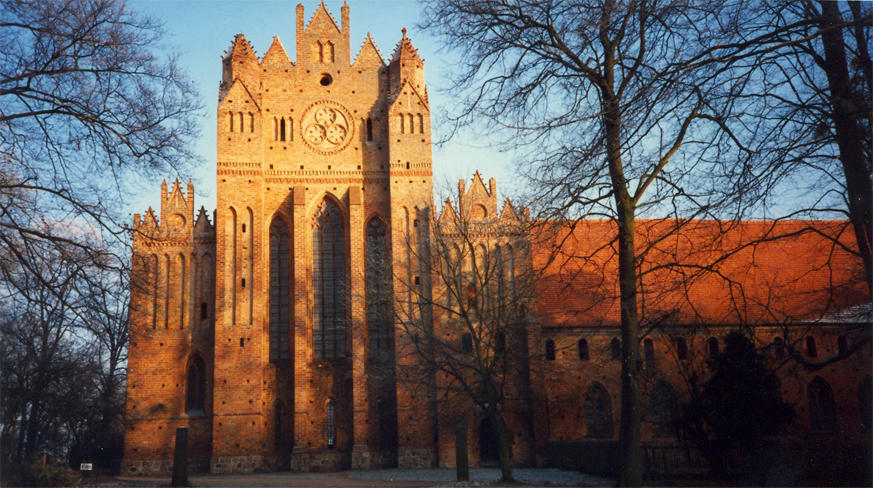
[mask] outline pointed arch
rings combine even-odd
[[[413,114],[407,114],[409,130],[410,135],[415,133],[415,127]]]
[[[290,358],[290,332],[291,328],[290,309],[291,305],[290,272],[290,250],[289,227],[281,216],[277,214],[273,218],[269,231],[270,280],[269,291],[269,360],[273,363],[288,362]]]
[[[240,133],[244,132],[244,116],[242,111],[239,111],[238,114],[239,129],[238,129]]]
[[[179,253],[178,257],[179,259],[179,304],[179,329],[185,329],[186,301],[186,258],[183,253]]]
[[[419,133],[423,134],[424,132],[424,122],[422,114],[418,113],[420,114],[417,114],[418,123],[418,127]]]
[[[285,141],[286,139],[286,120],[283,116],[281,119],[280,117],[279,128],[279,141]]]
[[[313,330],[314,352],[316,358],[337,358],[344,357],[346,352],[346,325],[348,304],[345,265],[346,258],[345,229],[343,215],[335,200],[325,196],[313,216],[312,246],[313,270]]]
[[[251,208],[247,207],[248,219],[248,247],[247,251],[248,255],[247,263],[248,293],[248,311],[247,324],[253,325],[254,287],[254,255],[255,251],[254,240],[255,229],[253,212]],[[244,224],[243,229],[245,233],[245,225]]]
[[[153,254],[151,257],[151,277],[152,313],[152,327],[154,330],[157,326],[158,313],[158,306],[159,284],[160,279],[159,270],[159,258],[157,254]]]
[[[163,279],[164,279],[163,286],[164,287],[163,296],[164,328],[169,329],[169,314],[171,294],[171,258],[169,254],[165,254],[164,257],[165,267]]]
[[[237,312],[236,308],[237,304],[237,252],[238,248],[237,237],[237,214],[235,209],[231,206],[227,217],[225,226],[226,242],[230,242],[227,251],[230,255],[230,259],[225,261],[228,267],[227,271],[225,275],[227,277],[225,285],[231,302],[231,324],[236,324],[237,320]]]
[[[586,422],[587,434],[588,437],[604,438],[610,438],[613,434],[612,416],[611,411],[610,398],[606,389],[599,382],[594,382],[588,389],[585,396],[583,407]]]

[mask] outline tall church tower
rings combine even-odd
[[[183,386],[193,364],[202,365],[203,409],[188,410],[168,392],[128,399],[146,412],[131,430],[143,432],[127,441],[126,464],[148,471],[155,464],[134,463],[158,422],[169,432],[176,425],[187,425],[203,445],[211,472],[224,473],[288,467],[309,470],[390,466],[430,466],[435,460],[434,392],[404,385],[396,379],[407,357],[394,325],[405,314],[430,322],[430,311],[414,308],[406,290],[413,281],[429,290],[428,268],[415,250],[427,244],[432,204],[432,177],[430,115],[422,63],[405,30],[387,66],[368,34],[353,58],[349,35],[349,6],[343,4],[339,23],[321,3],[307,22],[302,4],[296,7],[295,64],[277,36],[261,59],[241,33],[224,55],[218,107],[217,144],[217,206],[209,244],[214,263],[214,303],[209,303],[210,320],[208,353],[188,344],[162,365]],[[172,459],[172,442],[162,438],[148,459]],[[148,308],[132,311],[132,331],[146,326]],[[138,364],[147,349],[137,343],[131,345],[131,365]],[[138,386],[153,381],[133,367],[129,382]],[[142,403],[162,403],[166,409],[158,411]]]

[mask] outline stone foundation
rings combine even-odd
[[[398,451],[398,456],[397,463],[399,468],[430,468],[435,466],[436,457],[434,451],[431,449],[423,449],[407,448],[401,447]]]
[[[211,460],[210,473],[217,474],[250,473],[257,471],[271,471],[275,469],[275,464],[276,460],[275,456],[253,455],[247,455],[245,456],[214,456]]]
[[[299,450],[295,449],[291,456],[291,470],[295,471],[314,472],[324,472],[339,471],[349,469],[351,462],[351,454],[347,451],[328,450],[316,451]]]
[[[170,474],[172,472],[173,460],[168,459],[131,460],[125,459],[121,465],[120,474],[126,476],[144,476]],[[208,473],[210,464],[208,459],[194,459],[188,461],[189,472],[198,473]]]

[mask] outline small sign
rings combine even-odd
[[[90,471],[93,469],[92,464],[93,463],[80,463],[80,470],[83,471]]]

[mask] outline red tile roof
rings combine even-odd
[[[846,250],[856,248],[851,226],[845,221],[748,221],[741,222],[693,221],[665,220],[636,220],[637,267],[642,276],[638,303],[643,324],[663,321],[668,324],[754,324],[808,321],[851,306],[870,302],[860,259]],[[534,269],[545,269],[536,286],[537,312],[544,326],[591,326],[619,324],[616,223],[608,220],[585,220],[573,225],[541,226],[533,241]]]

